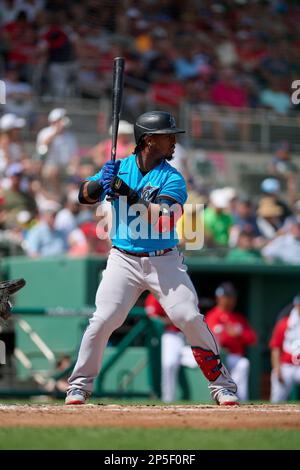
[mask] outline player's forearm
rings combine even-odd
[[[139,204],[145,207],[145,214],[147,214],[147,210],[150,204],[150,203],[141,198],[138,193],[134,190],[126,183],[120,178],[116,175],[112,179],[110,183],[110,186],[112,190],[117,196],[121,196],[126,197],[127,201],[127,204],[130,206],[137,204]]]
[[[279,369],[280,367],[280,349],[278,348],[273,348],[271,351],[271,360],[272,368],[275,369]]]
[[[180,218],[183,212],[181,205],[177,203],[172,204],[171,206],[165,203],[157,204],[151,203],[148,208],[148,222],[154,226],[155,230],[161,233],[165,233],[169,232],[173,229],[177,222]]]
[[[91,205],[96,203],[99,202],[100,197],[103,191],[103,189],[101,185],[100,185],[98,181],[86,181],[81,184],[79,191],[78,198],[78,199],[81,204],[86,204]]]
[[[166,196],[162,196],[159,203],[151,203],[145,200],[134,190],[127,185],[122,179],[115,175],[110,185],[112,190],[119,196],[125,196],[127,199],[127,203],[131,206],[135,204],[141,206],[141,215],[152,225],[160,232],[167,232],[172,230],[176,222],[181,216],[183,212],[181,205],[174,200]]]

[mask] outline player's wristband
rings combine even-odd
[[[126,196],[128,205],[138,204],[142,204],[147,207],[149,206],[149,202],[148,202],[141,198],[140,197],[137,192],[131,189],[122,179],[117,176],[114,176],[110,184],[110,186],[114,193],[118,195],[119,196]]]
[[[99,181],[88,181],[90,182],[85,181],[81,186],[79,192],[78,198],[80,203],[85,204],[93,204],[99,201],[101,195],[103,191],[103,188],[101,184],[99,184]]]

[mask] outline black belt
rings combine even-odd
[[[122,249],[115,246],[112,246],[112,248],[116,249],[119,251],[128,255],[139,257],[146,257],[159,256],[163,255],[168,252],[173,251],[173,248],[169,248],[162,250],[158,250],[149,252],[145,252],[141,253],[127,251]]]

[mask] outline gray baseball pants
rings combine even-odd
[[[93,381],[100,371],[104,350],[113,331],[122,325],[131,309],[135,304],[140,295],[146,290],[152,291],[174,324],[182,330],[188,343],[192,346],[197,346],[211,351],[215,354],[219,354],[218,347],[213,335],[204,320],[204,316],[199,313],[197,294],[189,276],[181,253],[176,249],[161,256],[147,257],[138,257],[129,255],[112,248],[96,296],[96,309],[83,336],[76,364],[72,374],[69,379],[69,390],[78,388],[90,393],[92,392]],[[237,387],[223,364],[219,377],[208,385],[213,399],[215,399],[219,391],[224,388],[236,394]]]

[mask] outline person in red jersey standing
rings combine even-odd
[[[274,403],[287,400],[294,384],[300,384],[300,293],[294,297],[292,306],[288,314],[280,317],[275,325],[270,342],[272,367],[271,380],[271,402]]]
[[[237,293],[233,285],[229,282],[225,282],[216,289],[216,306],[206,313],[205,319],[223,351],[226,352],[226,365],[230,373],[238,388],[238,395],[241,401],[248,401],[248,383],[250,366],[250,362],[245,356],[247,347],[255,344],[257,339],[256,334],[242,314],[235,312],[235,308],[237,299]]]

